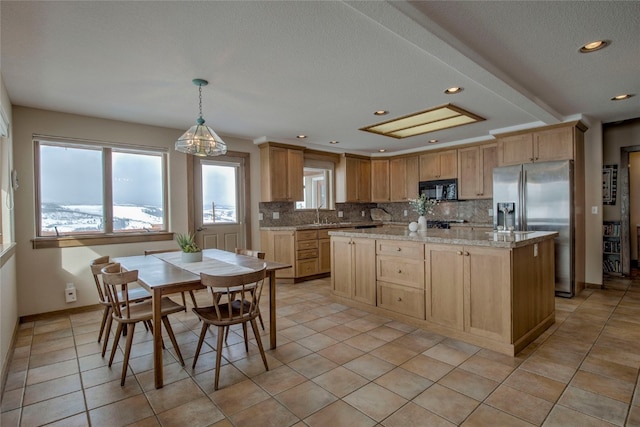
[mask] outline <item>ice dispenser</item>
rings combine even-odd
[[[501,226],[503,230],[507,230],[512,226],[511,230],[515,228],[515,202],[499,202],[496,209],[497,215],[497,221],[496,225],[499,230]]]

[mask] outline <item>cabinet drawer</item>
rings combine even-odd
[[[377,281],[377,305],[382,308],[419,319],[425,319],[425,296],[424,291],[412,288],[396,285],[389,283]]]
[[[316,249],[308,249],[304,250],[298,250],[297,253],[297,259],[299,260],[303,259],[316,258],[318,257],[318,250]]]
[[[403,285],[418,289],[424,290],[425,265],[423,260],[418,260],[385,256],[377,256],[377,280]]]
[[[379,255],[388,255],[392,256],[416,259],[424,260],[424,245],[422,244],[410,242],[390,241],[377,241],[377,248],[376,253]]]
[[[318,235],[317,230],[297,230],[296,233],[296,240],[299,242],[303,240],[312,240],[317,239]]]
[[[297,277],[301,277],[306,276],[313,275],[318,273],[318,262],[317,258],[313,258],[315,259],[310,259],[300,260],[296,262],[296,273]]]
[[[299,250],[314,249],[318,247],[318,241],[316,240],[307,240],[305,241],[298,241],[297,244],[297,249]]]

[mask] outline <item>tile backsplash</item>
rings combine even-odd
[[[371,221],[370,211],[374,208],[382,209],[391,215],[391,222],[406,223],[417,220],[418,216],[410,207],[408,202],[395,202],[391,203],[336,203],[335,210],[320,209],[318,213],[320,221],[332,223],[343,222],[366,222]],[[427,219],[446,220],[463,220],[471,223],[490,224],[494,221],[488,212],[492,207],[492,199],[487,200],[445,201],[436,206],[432,215]],[[294,202],[259,202],[259,210],[263,218],[260,222],[260,227],[288,226],[310,224],[317,220],[316,210],[310,209],[296,210]],[[406,209],[408,216],[403,216]],[[339,217],[339,212],[342,212],[342,217]],[[279,219],[274,219],[275,215]]]

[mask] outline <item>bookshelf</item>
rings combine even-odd
[[[622,274],[622,261],[620,235],[620,221],[603,221],[603,272],[610,274]]]

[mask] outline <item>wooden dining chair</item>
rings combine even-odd
[[[111,328],[112,322],[112,305],[103,289],[103,285],[100,280],[102,267],[103,268],[111,263],[109,255],[94,259],[90,262],[90,266],[98,295],[98,304],[103,307],[103,314],[98,339],[99,343],[104,335],[104,340],[102,348],[102,357],[106,354],[107,343]],[[139,302],[151,298],[150,293],[144,289],[139,287],[128,288],[128,299],[133,302]],[[118,291],[118,299],[122,301],[124,299],[120,291]]]
[[[258,331],[256,320],[259,314],[258,307],[266,275],[266,263],[261,270],[242,274],[226,276],[219,276],[200,273],[201,283],[211,289],[212,297],[212,306],[192,308],[193,312],[202,320],[203,324],[195,354],[192,369],[195,367],[207,330],[212,325],[217,327],[216,367],[214,389],[218,390],[222,351],[225,328],[241,323],[246,337],[247,331],[247,323],[250,323],[264,364],[267,371],[269,370],[260,335]],[[240,296],[240,300],[220,298],[220,294],[230,295],[232,292]]]
[[[181,250],[179,249],[162,249],[158,250],[144,250],[144,256],[162,253],[173,252],[177,252]],[[188,290],[194,307],[197,307],[197,304],[195,296],[192,290]],[[182,303],[185,308],[185,313],[186,311],[186,302],[185,293],[183,290],[181,293],[182,301]]]
[[[114,263],[106,266],[101,270],[105,289],[112,306],[112,319],[117,322],[117,328],[108,366],[111,367],[124,325],[128,328],[121,379],[121,386],[124,386],[136,323],[141,322],[150,324],[153,317],[153,311],[151,299],[136,304],[129,300],[127,291],[129,284],[138,281],[138,270],[122,271],[120,263]],[[168,318],[169,314],[183,311],[185,307],[164,296],[161,301],[161,307],[162,321],[169,336],[176,354],[182,366],[184,366],[184,361]],[[124,300],[120,300],[118,290],[121,286]]]
[[[266,253],[262,251],[256,250],[247,249],[235,248],[235,253],[241,255],[249,256],[258,258],[259,259],[265,259],[265,257]],[[258,316],[262,329],[265,330],[265,328],[263,320],[260,311],[258,315]],[[259,312],[259,307],[258,310]],[[246,336],[245,339],[246,341]]]

